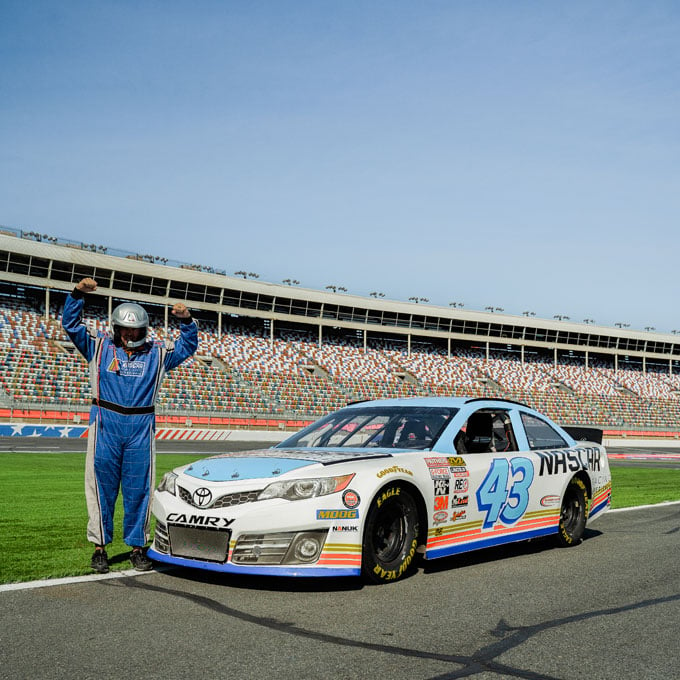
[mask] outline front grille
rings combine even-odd
[[[227,531],[217,530],[209,528],[170,524],[168,526],[171,550],[173,556],[206,561],[223,563],[227,560],[228,550],[231,533]]]
[[[194,503],[191,492],[180,486],[178,486],[180,499],[190,505],[203,508],[209,507],[214,509],[221,508],[231,507],[247,503],[256,501],[262,489],[228,494],[216,498],[212,503],[207,506],[200,506]]]

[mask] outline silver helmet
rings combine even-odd
[[[114,338],[120,339],[120,328],[140,328],[145,330],[140,340],[127,342],[126,347],[132,349],[140,347],[145,343],[149,325],[149,318],[147,312],[139,304],[127,302],[119,305],[112,311],[112,323],[114,334]]]

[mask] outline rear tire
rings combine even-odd
[[[419,526],[419,516],[416,502],[410,492],[397,482],[383,488],[373,500],[369,509],[364,530],[362,549],[362,571],[364,578],[373,583],[384,583],[401,579],[413,571],[416,566]]]
[[[586,486],[582,480],[575,477],[568,484],[562,501],[558,535],[558,544],[562,547],[570,547],[581,543],[586,523],[588,511],[588,498]]]

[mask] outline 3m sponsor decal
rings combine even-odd
[[[359,511],[355,509],[325,509],[316,511],[316,520],[330,520],[353,519],[359,519]]]
[[[360,497],[358,493],[353,490],[349,489],[343,493],[342,500],[344,505],[348,508],[352,509],[358,507],[360,504]]]
[[[435,524],[439,524],[447,521],[448,519],[448,512],[444,511],[438,511],[433,514],[433,523]]]
[[[575,472],[579,470],[590,470],[598,473],[601,469],[601,463],[602,451],[598,448],[590,447],[553,451],[536,452],[540,459],[539,476],[558,474],[565,474],[568,472]]]
[[[407,474],[408,475],[413,476],[413,472],[409,470],[396,465],[385,469],[377,473],[377,477],[381,478],[388,474],[397,473]]]
[[[442,467],[440,468],[430,468],[430,474],[433,479],[450,479],[450,473],[448,467]]]
[[[467,492],[469,487],[469,483],[467,478],[456,478],[452,481],[454,481],[454,493],[463,492]]]
[[[450,483],[448,478],[444,480],[434,480],[434,491],[435,495],[449,495],[449,485]]]
[[[448,509],[449,496],[435,496],[434,501],[434,510],[444,510]]]
[[[452,498],[452,507],[456,507],[467,506],[469,501],[469,495],[459,495],[455,494]]]
[[[447,460],[447,464],[450,466],[466,466],[465,460],[461,457],[448,457]]]
[[[431,457],[429,458],[425,458],[425,462],[428,468],[434,468],[445,467],[449,464],[447,458],[443,457]]]
[[[340,525],[336,526],[333,526],[331,529],[332,532],[341,533],[358,533],[359,527],[355,525]]]
[[[543,507],[547,507],[556,506],[560,504],[560,497],[556,495],[548,495],[543,497],[542,497],[540,502]]]
[[[167,523],[179,524],[189,526],[198,526],[218,528],[225,528],[230,526],[236,520],[215,516],[193,515],[188,515],[181,513],[170,513],[167,517]]]

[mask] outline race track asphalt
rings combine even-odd
[[[0,678],[164,678],[215,678],[295,680],[320,678],[418,680],[468,677],[483,680],[503,678],[625,680],[680,678],[677,634],[680,617],[680,504],[609,513],[593,524],[581,546],[558,550],[548,539],[491,549],[429,563],[411,578],[385,586],[366,586],[356,579],[283,580],[222,575],[181,569],[20,590],[0,591]]]

